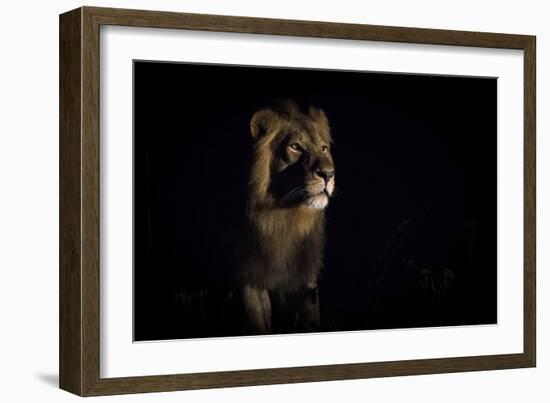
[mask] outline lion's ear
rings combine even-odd
[[[252,117],[250,122],[250,126],[251,136],[254,138],[258,138],[266,134],[274,129],[278,122],[278,118],[275,112],[270,109],[263,109],[256,112]]]
[[[308,113],[311,118],[318,124],[325,126],[328,128],[329,126],[328,120],[323,110],[322,109],[311,106],[310,105]]]

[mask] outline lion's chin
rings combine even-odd
[[[313,196],[308,197],[304,200],[302,204],[304,207],[314,209],[323,209],[328,205],[329,199],[328,195],[324,192],[321,193]]]

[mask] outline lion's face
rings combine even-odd
[[[335,186],[335,169],[331,151],[331,142],[330,131],[325,114],[320,110],[311,107],[306,115],[291,103],[282,113],[267,109],[256,112],[251,121],[251,131],[256,143],[257,160],[252,173],[252,181],[256,180],[263,185],[258,188],[259,193],[264,192],[263,196],[279,207],[296,207],[301,206],[314,209],[322,209],[327,206]]]

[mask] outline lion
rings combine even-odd
[[[327,117],[322,110],[312,106],[304,113],[293,101],[285,101],[277,107],[260,109],[253,114],[250,121],[250,134],[252,141],[252,153],[247,187],[245,239],[241,240],[238,255],[236,281],[241,292],[247,333],[262,334],[283,330],[302,331],[318,331],[320,320],[317,282],[322,268],[325,242],[325,210],[335,189],[335,166],[331,152],[333,142]],[[275,315],[280,319],[276,324]]]
[[[327,117],[322,110],[312,106],[303,112],[294,101],[278,101],[275,106],[239,111],[233,127],[230,112],[209,125],[214,140],[204,148],[191,185],[190,200],[193,205],[185,214],[187,223],[194,230],[191,242],[194,255],[189,257],[185,269],[177,271],[174,287],[181,301],[179,310],[185,335],[202,337],[314,331],[320,328],[319,300],[317,283],[322,269],[325,243],[325,212],[335,188],[335,172],[332,150],[333,143]]]

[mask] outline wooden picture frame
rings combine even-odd
[[[531,367],[536,365],[535,226],[535,88],[535,36],[317,22],[101,8],[82,7],[60,15],[60,306],[60,388],[78,395],[87,396],[270,384],[334,380]],[[100,234],[99,111],[100,25],[118,25],[125,26],[310,37],[491,48],[518,49],[524,51],[524,226],[523,353],[510,354],[298,367],[114,378],[100,378],[99,256]]]

